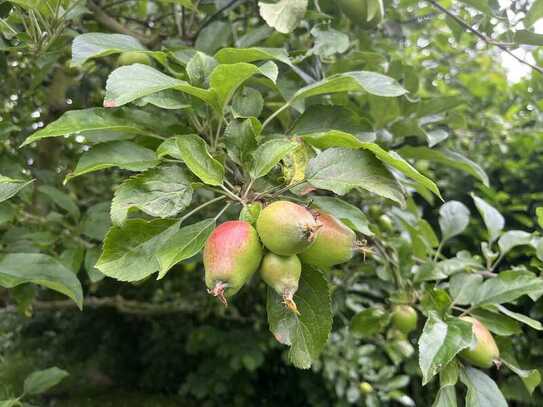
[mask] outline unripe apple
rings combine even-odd
[[[366,382],[361,382],[359,385],[360,392],[363,394],[368,394],[373,392],[373,387],[370,383]]]
[[[395,328],[406,335],[413,331],[417,328],[418,316],[416,310],[412,307],[408,305],[394,305],[392,312],[392,322]]]
[[[322,212],[317,212],[317,219],[322,225],[318,232],[314,243],[300,254],[300,258],[302,262],[322,268],[329,268],[335,265],[347,262],[352,258],[357,245],[355,233],[336,218],[329,214]]]
[[[294,295],[297,291],[302,268],[300,260],[297,255],[287,256],[280,256],[270,252],[265,255],[261,264],[260,273],[263,280],[268,285],[277,293],[282,296],[284,304],[291,310],[297,314],[299,314],[297,307],[293,299]]]
[[[261,212],[256,225],[257,231],[265,247],[273,253],[285,256],[289,256],[300,253],[311,245],[315,240],[316,234],[320,226],[312,212],[308,209],[300,205],[287,201],[276,201],[264,208]]]
[[[338,5],[346,17],[350,19],[353,24],[365,28],[373,28],[381,22],[383,18],[383,10],[379,7],[373,17],[368,22],[368,0],[337,0]]]
[[[486,326],[476,319],[468,316],[460,317],[463,321],[472,323],[472,327],[476,342],[474,347],[466,349],[460,352],[461,357],[472,365],[482,368],[490,368],[494,362],[499,364],[499,356],[500,358],[499,350],[492,335],[486,327]]]
[[[262,257],[262,248],[256,231],[249,222],[241,221],[228,221],[218,226],[209,237],[204,248],[203,257],[205,272],[205,281],[209,293],[217,297],[226,305],[228,297],[236,294],[258,268]]]
[[[151,65],[151,61],[150,57],[146,54],[141,52],[135,51],[130,51],[128,52],[124,52],[120,54],[117,60],[117,66],[122,66],[135,64],[137,63],[147,65]]]

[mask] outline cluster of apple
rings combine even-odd
[[[299,313],[293,298],[297,290],[303,263],[324,269],[349,261],[361,246],[353,231],[332,215],[287,201],[276,201],[262,209],[255,221],[256,229],[250,222],[243,220],[229,221],[218,226],[209,237],[204,248],[205,281],[209,292],[226,304],[227,298],[236,294],[258,269],[264,282],[282,296],[285,305],[294,312]]]

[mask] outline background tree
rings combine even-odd
[[[541,56],[538,47],[543,41],[535,28],[543,15],[543,2],[514,1],[504,9],[497,2],[333,1],[281,0],[277,2],[161,0],[103,1],[0,1],[0,70],[2,77],[0,184],[1,259],[0,394],[6,406],[34,403],[57,405],[279,405],[462,405],[540,405],[541,277],[543,213],[539,213]],[[205,292],[201,248],[217,224],[240,217],[254,223],[262,206],[278,200],[288,200],[334,216],[356,235],[359,251],[351,261],[331,268],[306,256],[294,300],[301,315],[290,312],[257,274],[225,306]],[[468,350],[491,334],[500,353],[490,351],[488,361],[470,357]],[[514,84],[510,78],[521,66],[528,72]],[[36,377],[50,384],[36,390],[31,386]],[[518,65],[500,63],[507,57]]]

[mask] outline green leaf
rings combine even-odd
[[[279,32],[286,34],[292,32],[297,26],[303,18],[306,12],[308,4],[308,0],[280,0],[276,3],[268,3],[260,2],[258,3],[261,16],[268,25]]]
[[[133,51],[140,51],[151,55],[154,53],[149,51],[136,39],[130,36],[121,34],[91,33],[86,33],[77,36],[72,43],[72,64],[76,66],[80,66],[90,59],[96,58],[118,53]]]
[[[230,22],[222,20],[215,20],[210,22],[207,26],[202,26],[202,29],[199,34],[194,43],[194,49],[201,51],[209,55],[214,53],[221,48],[229,45],[232,41],[231,39],[233,31],[233,26]]]
[[[425,147],[417,147],[407,146],[402,148],[398,151],[404,158],[422,159],[434,162],[458,169],[467,173],[482,181],[485,186],[489,186],[489,180],[487,175],[483,169],[479,165],[460,154],[451,150],[443,148],[441,149],[432,149]]]
[[[260,68],[254,65],[246,63],[238,63],[234,64],[222,64],[217,66],[212,72],[209,80],[211,88],[214,92],[216,99],[216,105],[221,113],[224,109],[229,102],[236,90],[248,79],[258,73],[267,75],[266,71],[261,70]]]
[[[148,222],[140,219],[128,219],[122,227],[112,226],[105,239],[102,254],[95,266],[105,275],[121,281],[138,281],[158,271],[159,263],[155,256],[159,248],[173,236],[178,230],[181,223],[168,220],[156,220]]]
[[[271,332],[280,343],[290,346],[289,359],[297,368],[308,369],[319,356],[326,344],[332,328],[332,314],[330,294],[328,283],[322,272],[304,265],[299,284],[299,288],[294,298],[301,315],[297,316],[285,307],[281,297],[269,288],[267,298],[267,306],[268,320]]]
[[[450,309],[452,305],[452,301],[450,297],[447,292],[443,289],[439,288],[434,288],[430,290],[426,290],[421,298],[420,303],[423,310],[427,312],[437,312],[437,314],[443,317],[447,314]]]
[[[194,55],[189,61],[186,67],[186,71],[189,77],[191,83],[198,86],[207,86],[209,81],[209,77],[212,71],[217,67],[218,63],[216,59],[205,54],[205,53],[197,51]]]
[[[368,308],[356,314],[351,321],[351,331],[356,335],[360,337],[371,337],[383,331],[386,327],[389,321],[389,315],[379,308]]]
[[[499,211],[482,199],[478,197],[472,193],[471,195],[477,208],[483,219],[489,234],[489,242],[492,243],[498,238],[501,233],[503,229],[505,224],[505,220]]]
[[[517,30],[514,34],[514,42],[519,44],[523,44],[535,46],[543,46],[543,34],[539,34],[528,30]]]
[[[208,90],[191,85],[188,82],[171,77],[149,66],[141,64],[132,64],[134,65],[123,66],[116,69],[109,76],[106,85],[106,93],[103,105],[108,108],[121,106],[143,97],[169,89],[180,91],[196,97],[216,108],[216,101],[214,93]]]
[[[432,407],[457,407],[457,400],[455,386],[457,382],[459,373],[457,363],[453,359],[440,373],[440,388],[437,395]]]
[[[35,180],[22,180],[14,179],[0,175],[0,202],[3,202],[11,198],[15,195],[21,190],[25,187],[31,184]]]
[[[156,151],[157,157],[161,159],[166,156],[170,156],[177,159],[183,161],[177,144],[177,139],[184,136],[176,136],[174,137],[170,137],[163,141],[159,146]]]
[[[107,231],[111,225],[110,214],[110,208],[111,204],[109,200],[105,202],[101,202],[88,208],[81,222],[82,233],[89,238],[102,241]]]
[[[507,358],[502,357],[501,360],[505,365],[521,378],[529,394],[532,395],[536,387],[538,387],[541,382],[541,375],[538,369],[532,369],[528,370],[522,369],[512,362],[507,360]]]
[[[313,204],[318,208],[338,218],[350,228],[367,236],[372,236],[373,234],[369,228],[369,221],[365,214],[357,207],[345,201],[335,197],[321,196],[313,196],[312,199]]]
[[[42,185],[38,187],[38,191],[48,197],[50,200],[61,208],[65,210],[75,219],[79,219],[80,215],[79,208],[75,200],[71,196],[64,192],[54,187],[47,185]]]
[[[253,162],[250,173],[252,179],[257,179],[263,177],[269,173],[275,165],[276,165],[287,155],[292,152],[298,147],[298,143],[287,139],[281,139],[272,139],[260,145],[252,154]]]
[[[223,165],[212,157],[208,151],[207,143],[200,137],[194,134],[188,134],[177,138],[177,146],[181,157],[189,169],[200,179],[206,184],[216,186],[222,184],[225,172]]]
[[[460,234],[465,230],[469,223],[470,211],[463,203],[456,201],[449,201],[442,205],[439,211],[439,223],[442,235],[442,241],[445,241],[455,236]]]
[[[85,255],[84,263],[84,267],[91,283],[96,283],[104,279],[105,275],[96,268],[95,266],[100,256],[100,250],[98,247],[88,248]]]
[[[531,327],[532,328],[539,331],[543,330],[543,324],[539,321],[532,319],[525,315],[511,311],[503,306],[497,304],[496,309],[505,315]]]
[[[151,130],[134,120],[137,112],[126,109],[118,109],[114,110],[102,108],[93,108],[89,109],[74,110],[64,113],[60,118],[34,133],[25,140],[21,147],[45,138],[76,135],[80,134],[85,135],[85,132],[96,131],[96,132],[107,131],[144,135],[152,134]]]
[[[540,228],[543,228],[543,207],[538,207],[537,209],[536,207],[536,211],[537,221],[538,223]]]
[[[151,169],[127,180],[115,191],[111,206],[111,217],[114,224],[119,225],[125,221],[130,209],[136,208],[153,217],[165,218],[175,216],[189,205],[192,199],[191,177],[182,167],[174,165],[168,165]]]
[[[453,303],[462,305],[467,304],[471,304],[477,296],[477,292],[483,282],[483,278],[480,274],[464,273],[459,273],[452,276],[449,282],[449,291],[454,301]]]
[[[129,141],[112,141],[114,142],[103,143],[95,146],[82,155],[74,171],[66,176],[66,182],[78,176],[108,168],[117,167],[132,171],[143,171],[155,166],[159,163],[156,159],[155,153],[151,150]]]
[[[317,188],[330,190],[339,195],[343,195],[356,188],[361,188],[385,197],[404,205],[404,196],[396,180],[383,164],[370,153],[366,151],[332,148],[321,153],[309,161],[306,171],[307,181]]]
[[[215,227],[216,223],[214,218],[210,218],[188,226],[183,227],[173,235],[160,247],[156,254],[160,268],[158,279],[163,278],[170,269],[179,262],[192,257],[201,251],[207,239]]]
[[[45,254],[33,253],[9,253],[0,258],[0,286],[8,288],[12,288],[22,284],[30,283],[40,285],[63,294],[72,299],[78,306],[81,310],[83,303],[83,294],[81,284],[73,272],[68,269],[55,259]]]
[[[495,13],[494,12],[490,5],[488,0],[459,0],[462,2],[480,11],[489,16],[493,17]]]
[[[360,141],[374,141],[375,137],[368,122],[352,111],[340,106],[314,105],[308,107],[296,121],[294,127],[289,133],[296,136],[303,136],[304,140],[315,147],[322,149],[332,147],[360,148]]]
[[[500,250],[501,255],[505,255],[508,252],[515,247],[523,245],[530,245],[532,240],[532,234],[524,231],[516,230],[508,231],[503,234],[498,241],[498,245]]]
[[[427,384],[433,376],[450,363],[456,355],[460,351],[471,346],[474,339],[472,327],[470,323],[456,318],[451,318],[446,322],[440,319],[436,312],[430,312],[419,341],[419,363],[423,376],[423,385]]]
[[[355,71],[332,75],[327,78],[309,85],[298,90],[294,95],[290,103],[292,103],[297,100],[319,95],[347,92],[366,92],[377,96],[390,97],[396,97],[408,93],[396,80],[388,76],[379,73],[367,71]]]
[[[311,34],[314,38],[314,45],[310,52],[323,58],[329,58],[336,54],[344,53],[348,50],[350,43],[348,35],[339,31],[335,30],[324,25],[317,25],[312,28]]]
[[[528,295],[533,298],[536,298],[543,294],[543,279],[528,271],[512,270],[500,272],[497,277],[489,279],[482,284],[478,291],[478,294],[472,304],[478,306],[489,304],[500,304],[512,301],[524,295]]]
[[[27,377],[24,382],[24,393],[27,395],[37,395],[42,394],[58,384],[69,375],[69,373],[56,367],[34,372]]]
[[[0,407],[18,407],[22,406],[21,401],[20,403],[19,399],[11,399],[7,400],[0,400]]]
[[[293,65],[289,58],[288,54],[285,49],[281,48],[252,47],[254,48],[223,48],[215,54],[215,59],[222,64],[230,64],[242,62],[250,63],[251,62],[266,60],[275,60],[289,65]]]
[[[468,389],[465,402],[466,402],[466,407],[507,407],[508,405],[496,383],[484,373],[480,370],[469,367],[464,367],[460,372],[460,379],[465,384]]]
[[[139,106],[144,106],[150,104],[158,107],[162,109],[172,110],[183,109],[187,109],[191,107],[191,105],[184,102],[180,95],[173,90],[170,89],[159,92],[151,94],[140,99],[134,102]]]
[[[239,165],[245,168],[249,165],[251,158],[251,153],[257,148],[257,136],[259,135],[261,128],[260,122],[256,118],[251,118],[244,121],[236,120],[231,121],[225,131],[224,139],[228,155],[230,159]]]
[[[523,21],[525,28],[529,28],[535,24],[539,20],[543,17],[543,0],[535,0],[532,4],[525,17]]]
[[[476,318],[488,328],[493,333],[500,336],[510,336],[522,333],[521,325],[516,321],[499,313],[494,306],[486,306],[483,308],[475,309],[470,312],[471,315]]]

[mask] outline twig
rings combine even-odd
[[[88,1],[88,7],[93,13],[95,19],[109,29],[115,32],[127,35],[134,37],[144,44],[147,45],[154,43],[155,39],[154,37],[148,37],[134,32],[127,28],[116,20],[103,11],[102,8],[97,5],[92,1]]]
[[[181,313],[192,313],[198,309],[198,305],[192,301],[188,302],[174,302],[159,304],[152,304],[132,300],[128,300],[119,295],[112,297],[88,297],[84,299],[84,307],[89,308],[95,308],[110,307],[115,309],[120,313],[141,316],[163,315]],[[70,300],[60,300],[56,301],[35,301],[31,304],[34,310],[52,311],[57,310],[69,309],[77,310],[76,304]],[[7,313],[17,312],[17,307],[10,305],[0,309],[0,314]]]
[[[447,15],[463,27],[488,44],[495,46],[499,48],[504,52],[511,56],[520,63],[528,66],[543,75],[543,68],[533,64],[517,56],[508,49],[507,45],[496,42],[479,31],[474,28],[455,14],[451,12],[446,8],[442,6],[434,0],[428,0],[433,6]]]
[[[238,1],[244,2],[247,0],[232,0],[224,6],[204,21],[194,35],[193,38],[197,38],[201,31],[206,27],[215,19],[219,16],[225,11],[235,5]]]

